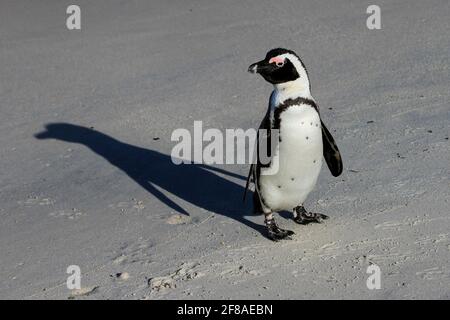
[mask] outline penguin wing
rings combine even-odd
[[[342,157],[333,137],[322,121],[321,122],[322,131],[323,145],[323,154],[329,169],[333,176],[337,177],[342,173],[343,169]]]
[[[256,158],[257,159],[256,164],[251,164],[249,172],[247,179],[243,197],[243,201],[245,201],[248,189],[249,189],[251,179],[255,186],[255,192],[259,193],[258,182],[261,165],[259,158],[259,144],[260,140],[265,139],[270,139],[271,131],[270,108],[270,102],[272,99],[272,94],[269,102],[269,106],[264,118],[261,122],[257,133],[256,142],[256,149],[255,149],[257,153]],[[267,135],[260,137],[259,132],[262,129],[267,130]],[[268,145],[270,151],[270,145],[269,147],[270,140],[265,142],[267,147]]]

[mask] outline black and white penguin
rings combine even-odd
[[[278,48],[269,51],[264,59],[248,67],[248,72],[260,74],[265,80],[274,85],[274,89],[270,97],[268,110],[260,125],[260,129],[266,129],[268,134],[263,137],[258,135],[258,144],[264,141],[272,151],[269,156],[270,162],[263,164],[258,156],[256,164],[251,165],[245,192],[248,190],[250,179],[254,183],[255,189],[253,201],[255,213],[263,213],[268,231],[268,237],[273,240],[289,239],[294,232],[278,228],[272,213],[283,210],[293,210],[294,221],[300,224],[306,224],[312,222],[320,222],[328,217],[322,214],[307,212],[302,204],[315,186],[321,169],[323,155],[333,176],[338,176],[342,173],[343,167],[340,153],[332,136],[320,118],[319,109],[310,92],[310,83],[305,66],[297,54],[290,50]],[[276,146],[270,146],[270,138],[275,129],[279,130]]]

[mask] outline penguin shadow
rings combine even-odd
[[[292,220],[293,214],[292,212],[287,211],[283,210],[283,211],[278,212],[280,217],[281,217],[287,220]]]
[[[218,174],[245,180],[243,176],[221,169],[202,164],[174,164],[170,156],[154,150],[143,148],[122,142],[112,137],[90,128],[66,123],[52,123],[46,125],[44,131],[34,135],[38,140],[49,139],[54,139],[83,145],[87,147],[93,152],[102,157],[112,165],[118,168],[160,201],[180,214],[189,215],[187,211],[157,188],[159,188],[202,209],[231,218],[263,234],[264,230],[263,226],[252,222],[244,218],[244,213],[252,211],[247,202],[243,204],[242,199],[244,187],[223,177]]]

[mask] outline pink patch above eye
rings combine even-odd
[[[270,59],[269,62],[269,63],[284,64],[284,58],[280,57],[274,57]]]

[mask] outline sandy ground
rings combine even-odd
[[[361,298],[366,299],[450,298],[450,144],[449,139],[450,113],[449,98],[450,6],[447,0],[415,1],[376,1],[381,8],[382,30],[366,29],[367,3],[359,1],[77,1],[82,10],[82,31],[68,31],[65,26],[67,1],[10,1],[0,0],[0,297],[34,299],[211,299]],[[263,217],[251,215],[251,202],[241,203],[246,165],[216,166],[227,171],[222,173],[198,166],[175,166],[170,162],[171,134],[175,128],[193,128],[193,120],[202,120],[205,128],[256,128],[264,112],[271,87],[262,80],[245,72],[249,64],[262,58],[267,50],[279,46],[293,49],[302,57],[310,73],[313,94],[321,108],[324,121],[332,131],[344,157],[344,174],[334,179],[324,166],[316,189],[307,200],[307,208],[331,216],[323,225],[298,226],[284,213],[278,218],[279,224],[296,232],[293,240],[274,243],[263,237]],[[76,292],[66,289],[66,267],[78,264],[82,273],[82,289]],[[381,290],[368,290],[366,269],[373,262],[382,270]]]

